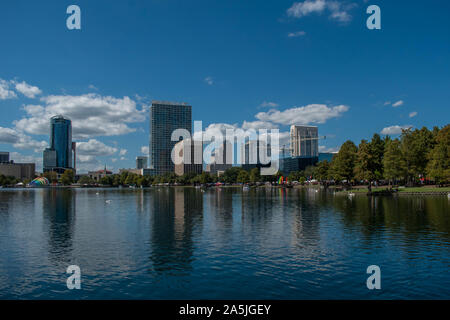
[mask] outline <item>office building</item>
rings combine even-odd
[[[138,156],[136,159],[136,169],[146,169],[148,166],[148,157],[144,156]]]
[[[70,169],[74,170],[75,159],[71,157],[76,154],[76,144],[72,142],[72,127],[71,120],[59,115],[51,118],[50,123],[50,147],[44,150],[43,161],[44,172],[53,171],[62,174],[65,170]]]
[[[184,140],[180,141],[175,145],[174,150],[175,156],[178,161],[174,167],[175,173],[179,176],[189,173],[201,174],[203,170],[203,146],[202,141],[198,141],[189,139]]]
[[[259,140],[249,140],[245,144],[241,145],[241,162],[243,170],[250,170],[254,168],[271,167],[271,149],[270,145],[265,145]]]
[[[288,158],[280,159],[280,170],[283,174],[284,175],[289,175],[289,173],[294,172],[302,171],[306,169],[306,167],[316,165],[318,161],[318,157],[290,157]]]
[[[206,167],[206,171],[212,174],[217,175],[221,174],[232,167],[233,161],[233,155],[232,144],[225,140],[221,146],[214,150],[213,155],[210,162]]]
[[[291,157],[318,157],[319,152],[318,151],[318,128],[314,126],[298,126],[292,125],[290,128],[290,133]]]
[[[7,177],[13,177],[17,179],[24,180],[33,180],[35,176],[35,163],[15,163],[12,161],[8,163],[0,163],[0,175],[3,175]]]
[[[0,163],[8,163],[9,161],[9,152],[0,152]]]
[[[172,133],[177,129],[185,129],[192,135],[192,107],[185,103],[180,103],[157,101],[152,101],[152,105],[150,109],[150,141],[149,148],[150,164],[153,174],[159,175],[174,172],[174,163],[172,162],[171,155],[173,148],[178,141],[171,141]]]

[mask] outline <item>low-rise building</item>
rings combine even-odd
[[[108,171],[105,166],[105,169],[96,171],[92,171],[88,172],[87,176],[89,176],[93,181],[98,182],[104,177],[114,174],[113,173],[112,171]]]
[[[0,175],[9,176],[22,180],[30,180],[34,179],[35,175],[35,163],[15,163],[12,161],[8,163],[0,163]]]

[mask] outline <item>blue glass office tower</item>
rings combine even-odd
[[[51,118],[50,123],[50,148],[47,148],[44,152],[44,171],[55,171],[62,174],[66,169],[72,169],[72,151],[73,147],[72,140],[72,127],[71,120],[59,115],[58,115]]]
[[[171,158],[171,152],[175,145],[179,141],[171,141],[172,132],[177,129],[186,129],[192,135],[192,107],[185,103],[180,103],[157,101],[152,101],[152,105],[150,109],[150,143],[149,148],[150,162],[150,166],[152,174],[160,175],[168,173],[174,172],[175,168]]]

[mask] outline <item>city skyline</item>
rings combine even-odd
[[[139,4],[79,1],[84,20],[81,31],[69,31],[64,26],[65,6],[55,1],[43,4],[28,4],[31,13],[24,13],[19,4],[8,3],[0,15],[1,34],[12,46],[0,53],[3,62],[0,79],[0,151],[9,151],[16,162],[36,162],[38,171],[42,170],[42,152],[48,145],[48,121],[51,115],[62,114],[72,119],[74,139],[77,143],[77,165],[80,173],[107,167],[115,170],[134,167],[136,156],[148,155],[149,119],[148,110],[152,100],[188,101],[193,107],[192,119],[203,121],[208,130],[230,127],[243,128],[277,128],[288,140],[290,124],[318,126],[327,139],[319,143],[320,151],[336,151],[347,138],[357,142],[375,132],[394,135],[399,133],[402,127],[443,126],[447,120],[449,43],[440,40],[448,37],[445,10],[435,11],[431,6],[412,1],[406,6],[381,0],[383,30],[369,31],[365,26],[367,2],[361,1],[341,1],[341,20],[332,17],[333,12],[321,11],[300,14],[294,1],[283,1],[262,5],[256,11],[252,4],[233,1],[226,5],[201,1],[180,5],[176,16],[168,15],[169,5],[153,2]],[[111,14],[124,18],[106,31],[101,26],[110,24]],[[246,13],[247,19],[236,19],[236,12]],[[37,27],[32,29],[19,27],[30,24]],[[181,48],[173,54],[170,48]],[[201,9],[208,7],[208,16]],[[29,39],[26,43],[16,39]],[[107,14],[102,7],[110,8]]]

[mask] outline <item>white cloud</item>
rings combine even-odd
[[[271,102],[265,101],[259,105],[261,106],[259,107],[266,107],[275,108],[279,106],[280,105],[274,102]]]
[[[28,155],[24,155],[20,153],[16,152],[11,152],[10,155],[10,159],[15,161],[13,162],[18,163],[35,163],[36,167],[35,166],[36,171],[41,171],[42,169],[42,165],[43,161],[42,154]]]
[[[352,17],[349,12],[356,4],[340,2],[336,0],[306,0],[302,2],[295,2],[287,11],[287,15],[291,17],[297,18],[301,18],[309,15],[313,13],[320,14],[326,11],[329,13],[329,17],[339,22],[345,23],[350,21]]]
[[[93,157],[94,156],[110,156],[114,154],[118,151],[118,149],[107,145],[95,139],[90,139],[89,141],[85,142],[78,142],[76,147],[77,149],[77,155],[81,156],[85,156],[84,160],[85,159],[88,159],[87,156]]]
[[[390,105],[391,103],[391,101],[387,101],[383,104],[386,106],[386,105]]]
[[[123,156],[127,154],[127,150],[125,149],[121,149],[119,153],[120,156]]]
[[[91,84],[87,87],[90,89],[94,90],[98,90],[99,89],[95,86]]]
[[[77,154],[77,173],[92,171],[96,171],[102,169],[104,169],[104,164],[100,163],[101,162],[97,160],[95,156],[91,155],[81,155]]]
[[[312,13],[319,13],[323,12],[326,8],[326,1],[324,0],[307,0],[303,2],[295,2],[287,11],[288,16],[291,16],[296,18],[300,18],[308,15]]]
[[[24,95],[29,98],[35,98],[36,96],[41,94],[42,92],[37,86],[33,86],[28,84],[24,81],[19,83],[14,81],[15,87],[16,90]]]
[[[333,147],[319,146],[319,152],[324,153],[335,153],[339,152],[340,148],[341,147]]]
[[[140,150],[141,154],[148,156],[149,154],[149,146],[142,146]]]
[[[9,99],[16,98],[17,96],[15,92],[9,89],[9,82],[2,79],[0,79],[0,100],[4,100]]]
[[[298,37],[306,35],[306,32],[304,31],[295,31],[297,32],[292,32],[288,33],[288,37],[292,38],[293,37]]]
[[[207,77],[203,80],[209,85],[213,85],[214,83],[214,81],[212,77],[210,76]]]
[[[418,112],[414,111],[414,112],[409,113],[409,117],[412,118],[416,116],[417,116]]]
[[[127,124],[132,123],[141,122],[145,120],[145,110],[138,110],[134,101],[128,97],[121,98],[116,98],[109,96],[103,96],[96,94],[88,94],[79,96],[68,96],[70,95],[57,96],[51,95],[40,99],[46,104],[43,106],[29,105],[24,107],[27,117],[14,122],[17,129],[31,134],[48,134],[50,118],[55,115],[60,114],[72,119],[73,139],[84,139],[95,136],[109,136],[122,135],[137,131]]]
[[[260,129],[265,129],[269,130],[270,129],[277,128],[278,126],[270,122],[260,121],[244,121],[242,125],[242,129],[248,130],[249,129],[259,130]]]
[[[402,100],[400,100],[392,104],[393,107],[398,107],[403,105],[404,103],[404,101]]]
[[[8,128],[0,127],[0,143],[12,144],[15,148],[22,149],[32,149],[36,152],[42,152],[49,144],[45,141],[38,141],[34,140],[30,137],[21,132],[14,129]]]
[[[349,106],[342,105],[331,107],[321,104],[312,104],[302,107],[296,107],[282,111],[276,110],[271,110],[268,112],[261,112],[256,115],[256,118],[262,121],[272,122],[287,125],[303,125],[315,123],[318,124],[325,123],[327,120],[341,116],[345,112],[349,110]]]
[[[413,127],[410,125],[405,125],[403,126],[396,125],[392,126],[386,127],[382,129],[381,134],[388,135],[392,135],[401,134],[403,129],[407,129]]]

